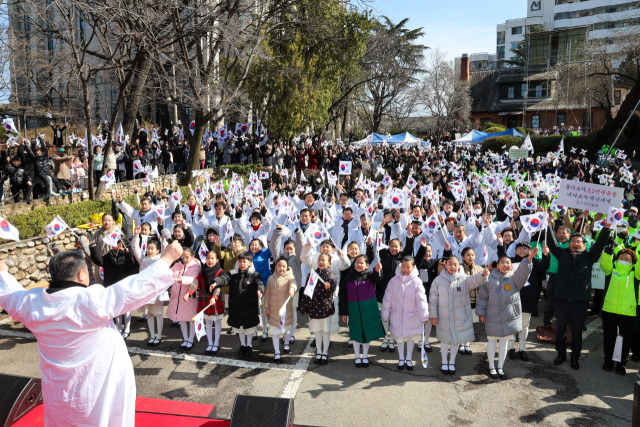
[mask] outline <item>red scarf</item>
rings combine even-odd
[[[195,209],[197,205],[195,204],[192,206],[188,205],[188,207],[190,211],[192,216],[195,214]]]

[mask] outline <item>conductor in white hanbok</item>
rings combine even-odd
[[[113,322],[114,318],[143,306],[170,287],[173,283],[170,265],[182,256],[182,249],[178,241],[168,246],[159,260],[139,274],[131,276],[107,288],[100,285],[89,286],[89,274],[83,253],[77,250],[62,252],[51,258],[49,266],[52,281],[48,289],[38,288],[26,291],[8,271],[7,265],[0,261],[0,304],[15,320],[23,323],[36,337],[41,360],[42,387],[46,427],[95,427],[135,426],[136,388],[133,367],[125,343]]]

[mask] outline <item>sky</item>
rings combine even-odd
[[[405,27],[412,29],[423,27],[425,34],[420,43],[431,48],[438,47],[447,53],[447,59],[452,59],[464,53],[470,54],[483,52],[496,53],[496,25],[510,19],[515,19],[525,17],[527,12],[526,1],[522,0],[374,0],[371,5],[375,10],[377,15],[384,15],[389,17],[395,24],[406,18],[410,19]]]

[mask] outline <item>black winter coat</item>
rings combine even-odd
[[[606,228],[602,229],[596,241],[592,246],[590,250],[586,250],[574,258],[571,254],[569,249],[563,249],[559,247],[552,229],[549,226],[548,233],[551,238],[547,239],[547,244],[551,253],[558,261],[558,269],[555,284],[555,298],[561,298],[570,301],[580,301],[589,302],[591,298],[591,293],[592,287],[591,282],[593,265],[599,260],[610,234],[610,229]]]
[[[46,154],[41,155],[37,156],[33,153],[30,147],[26,147],[28,155],[34,164],[36,173],[44,172],[48,171],[52,172],[52,168],[49,159]]]
[[[11,186],[19,186],[27,183],[28,180],[34,183],[33,177],[32,177],[30,172],[22,166],[22,165],[16,168],[9,162],[5,167],[5,171],[9,177]]]
[[[414,238],[409,238],[407,237],[404,250],[395,255],[390,253],[388,248],[379,251],[379,255],[382,266],[382,276],[380,281],[376,286],[376,298],[378,302],[382,303],[388,283],[395,275],[397,266],[400,265],[404,256],[411,256],[413,251],[414,243]],[[424,257],[424,252],[421,256]]]
[[[127,251],[123,250],[117,251],[110,249],[105,255],[101,255],[97,246],[91,246],[91,258],[93,262],[104,269],[104,277],[103,286],[108,287],[132,275],[138,274],[139,270],[139,265],[134,257],[132,249]]]
[[[238,329],[242,328],[247,329],[253,328],[259,324],[259,306],[258,291],[264,294],[265,288],[261,275],[250,268],[244,271],[238,270],[236,274],[227,273],[215,279],[218,287],[229,286],[229,292],[228,325]]]
[[[313,299],[302,293],[300,294],[299,307],[300,313],[308,316],[312,319],[323,319],[329,317],[335,313],[335,306],[333,300],[333,295],[337,286],[337,276],[330,267],[324,270],[314,270],[324,282],[320,282],[317,284],[313,294]],[[329,289],[324,288],[326,283],[329,283],[330,287]],[[309,274],[304,282],[308,283]]]
[[[423,281],[423,285],[425,289],[426,295],[428,301],[430,289],[434,280],[439,274],[438,269],[441,259],[423,259],[426,254],[426,249],[421,246],[416,255],[416,263],[419,271],[426,270],[427,274],[427,282]],[[443,253],[443,258],[449,258],[452,254],[452,250],[445,250]],[[418,262],[419,259],[422,259],[422,262]]]

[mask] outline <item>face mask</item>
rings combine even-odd
[[[476,215],[481,215],[482,211],[482,209],[474,209],[473,212]]]
[[[628,266],[633,265],[630,262],[626,261],[617,261],[618,266],[619,265],[623,265]]]
[[[617,233],[621,233],[626,231],[626,228],[624,227],[618,227],[620,226],[616,227]]]

